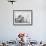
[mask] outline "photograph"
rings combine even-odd
[[[31,25],[32,23],[32,10],[13,10],[13,24],[16,25]]]

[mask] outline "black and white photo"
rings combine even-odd
[[[20,25],[18,24],[23,25],[27,24],[25,25],[32,24],[32,10],[13,10],[13,24],[17,25],[15,24]]]

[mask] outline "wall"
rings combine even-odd
[[[0,40],[12,40],[10,39],[14,40],[15,40],[15,39],[17,36],[18,32],[23,32],[30,33],[31,34],[31,38],[34,40],[41,41],[39,40],[44,40],[42,41],[46,40],[46,1],[44,0],[17,0],[16,3],[15,2],[13,6],[10,2],[7,2],[7,0],[0,0]],[[24,10],[33,10],[33,25],[31,26],[14,26],[13,23],[13,10],[15,10],[15,9],[19,10],[17,9]]]

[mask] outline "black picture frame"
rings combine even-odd
[[[29,25],[32,26],[33,22],[33,11],[31,10],[13,10],[13,25],[22,26],[26,26],[24,25],[29,26]],[[32,23],[28,23],[24,22],[22,24],[20,20],[20,23],[16,23],[18,22],[14,20],[19,19],[15,17],[17,16],[21,17],[18,15],[21,14],[26,14],[27,11],[27,14],[30,14],[31,18],[30,16],[31,20],[29,21]],[[18,12],[18,13],[17,14],[17,12]],[[23,15],[21,15],[21,16],[22,16]],[[30,15],[28,15],[28,16],[29,16]]]

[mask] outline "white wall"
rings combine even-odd
[[[42,41],[46,40],[46,0],[17,0],[16,4],[15,2],[13,6],[11,3],[7,2],[7,0],[0,0],[0,40],[9,40],[13,39],[13,40],[18,36],[16,35],[20,32],[26,32],[31,34],[31,38],[34,40],[41,41],[39,40],[44,40]],[[11,10],[15,10],[15,9],[19,10],[17,9],[24,10],[33,10],[33,25],[31,26],[14,26],[13,23],[13,11]]]

